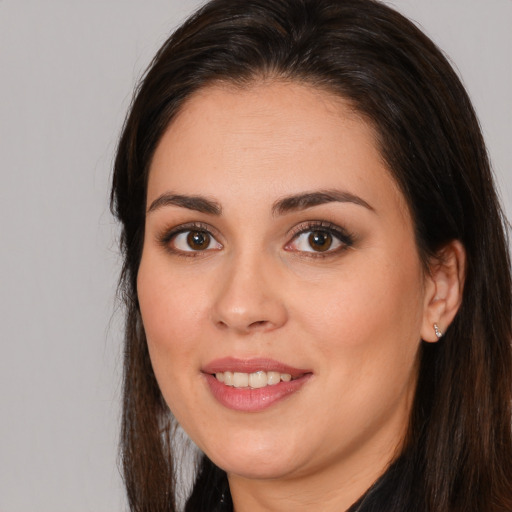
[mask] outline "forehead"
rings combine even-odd
[[[203,88],[189,98],[167,129],[157,147],[151,166],[148,187],[148,201],[166,188],[181,193],[197,193],[222,195],[222,184],[230,182],[230,193],[236,192],[241,199],[246,196],[249,188],[251,198],[263,186],[267,194],[282,195],[297,193],[309,189],[342,187],[361,191],[366,189],[370,197],[386,190],[404,208],[405,202],[379,151],[374,129],[353,107],[349,101],[328,92],[299,83],[261,81],[242,88],[230,85],[218,84]]]

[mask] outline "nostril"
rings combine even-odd
[[[267,323],[267,321],[263,320],[259,321],[252,322],[249,326],[250,328],[253,327],[258,327],[265,326]]]
[[[264,330],[272,324],[269,320],[264,320],[249,322],[244,325],[231,324],[228,322],[221,320],[216,322],[217,329],[225,330],[233,328],[242,332],[251,333],[249,332],[255,331]]]

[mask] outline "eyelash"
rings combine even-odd
[[[293,228],[290,233],[291,240],[286,244],[285,249],[300,237],[300,236],[309,232],[315,232],[315,231],[328,234],[340,242],[340,246],[332,250],[328,248],[325,252],[319,251],[299,251],[307,257],[316,258],[325,258],[336,255],[354,245],[355,236],[342,227],[327,221],[309,221]]]
[[[195,250],[185,251],[172,247],[171,243],[178,235],[189,232],[194,232],[205,233],[218,243],[218,235],[216,235],[210,225],[198,222],[194,222],[177,226],[177,227],[164,231],[161,235],[157,236],[158,242],[167,250],[173,254],[185,257],[194,257],[201,256],[206,251]]]
[[[325,251],[296,251],[307,257],[316,258],[324,258],[335,255],[354,245],[355,237],[345,229],[335,224],[325,221],[308,221],[293,228],[289,233],[290,241],[286,243],[285,250],[291,251],[294,249],[287,249],[292,244],[299,239],[300,236],[309,232],[319,232],[328,234],[340,242],[340,246],[332,250],[328,249]],[[185,257],[195,257],[203,255],[207,250],[195,250],[185,251],[172,247],[171,242],[179,235],[184,233],[198,231],[196,232],[205,233],[218,243],[218,236],[210,225],[199,222],[191,222],[165,231],[157,237],[159,243],[167,250],[174,254]]]

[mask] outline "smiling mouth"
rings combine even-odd
[[[217,380],[227,386],[238,388],[244,388],[257,389],[276,385],[282,382],[290,382],[294,379],[291,374],[274,371],[265,371],[261,370],[252,373],[234,372],[228,371],[215,373],[214,375]]]
[[[293,395],[309,381],[313,374],[311,370],[297,368],[272,359],[264,358],[241,359],[232,357],[227,357],[212,361],[204,366],[201,370],[207,385],[214,398],[223,406],[236,411],[245,412],[257,412],[262,411],[283,400]]]

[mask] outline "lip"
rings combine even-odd
[[[203,367],[202,372],[213,397],[223,406],[236,411],[245,412],[258,412],[266,409],[297,392],[309,379],[313,375],[310,370],[296,368],[271,359],[259,358],[245,360],[229,357],[212,361]],[[291,381],[256,389],[248,388],[237,388],[226,385],[216,379],[214,373],[222,373],[228,371],[233,372],[252,373],[258,371],[272,371],[289,374],[293,377]]]
[[[296,368],[285,364],[278,361],[266,358],[252,358],[246,360],[230,357],[214,360],[203,367],[202,372],[208,374],[221,373],[226,371],[248,373],[252,373],[258,371],[273,371],[290,374],[294,378],[298,378],[307,373],[311,373],[312,370]]]

